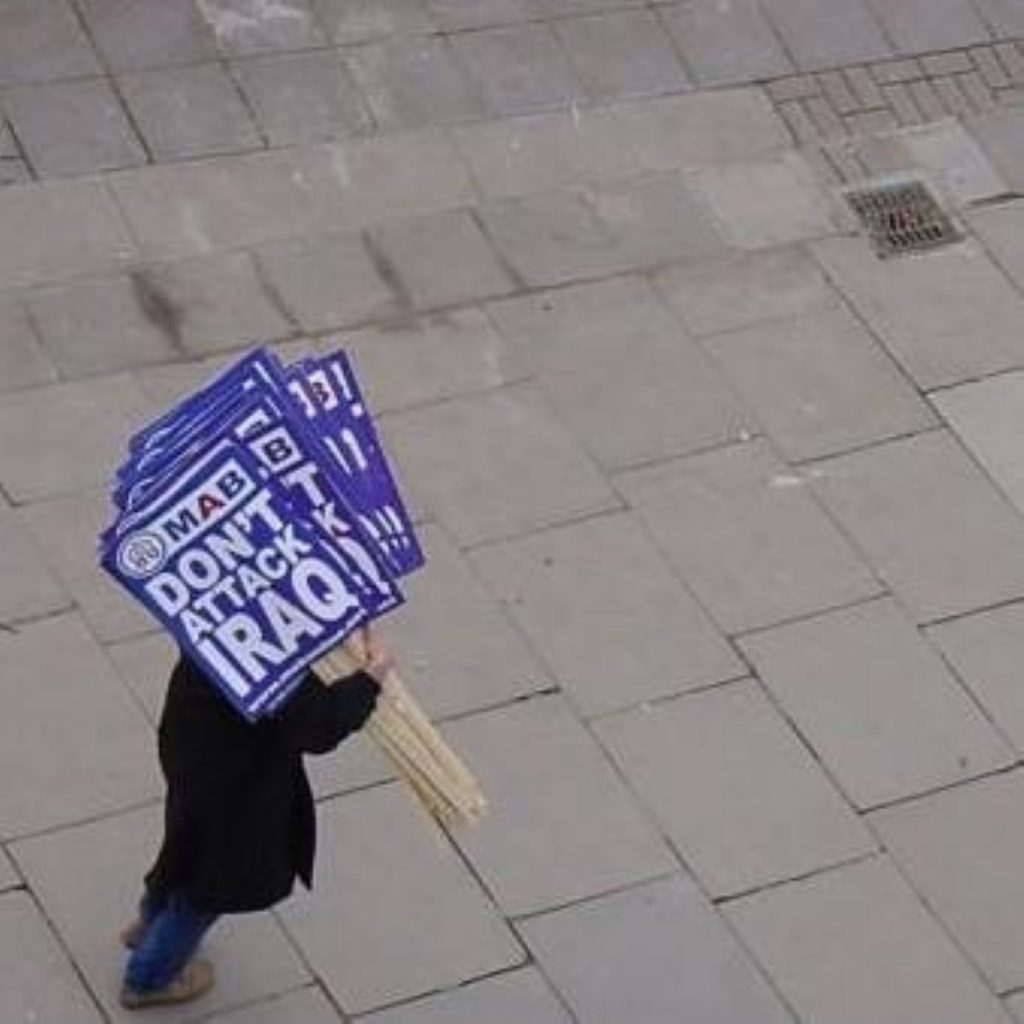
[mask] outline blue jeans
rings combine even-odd
[[[125,976],[125,986],[137,992],[148,992],[164,988],[179,974],[194,954],[203,936],[216,920],[218,915],[201,913],[193,909],[180,894],[172,894],[161,901],[146,893],[140,904],[140,917],[145,925],[143,937],[129,958]]]

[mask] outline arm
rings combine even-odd
[[[330,685],[325,685],[311,671],[280,713],[279,720],[289,747],[304,753],[322,754],[331,751],[350,734],[360,730],[375,708],[380,689],[378,681],[367,672],[361,670]]]

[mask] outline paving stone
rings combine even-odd
[[[472,566],[526,634],[574,704],[585,716],[601,715],[620,708],[742,675],[743,667],[690,594],[670,572],[632,517],[619,515],[598,518],[475,551]],[[615,579],[613,590],[601,584],[601,580]]]
[[[560,991],[577,1019],[592,1024],[613,1024],[628,1019],[644,1020],[645,1024],[675,1024],[682,1020],[737,1024],[752,1021],[779,1024],[793,1019],[693,883],[681,875],[524,921],[521,930],[543,970]]]
[[[969,0],[875,0],[866,0],[872,11],[900,52],[908,54],[926,53],[930,51],[962,48],[970,44],[989,42],[988,30]],[[930,74],[945,74],[948,70],[933,70],[928,68]]]
[[[1024,992],[1004,998],[1004,1004],[1009,1012],[1012,1019],[1019,1022],[1024,1020]]]
[[[73,1021],[77,1024],[100,1024],[102,1019],[69,959],[50,930],[44,917],[28,894],[16,892],[0,896],[0,964],[5,980],[4,990],[0,997],[0,1013],[7,1021]]]
[[[523,353],[503,340],[484,313],[475,308],[467,308],[363,329],[324,339],[324,351],[344,346],[354,360],[369,406],[379,413],[427,404],[464,394],[491,389],[523,379],[529,374]]]
[[[379,44],[363,46],[344,53],[344,59],[363,94],[376,122],[383,129],[415,129],[430,125],[450,124],[483,117],[485,112],[482,95],[451,58],[447,41],[442,38],[417,36],[409,38],[391,38]]]
[[[1002,203],[995,209],[974,211],[970,216],[970,225],[1006,272],[1024,290],[1024,238],[1019,234],[1024,222],[1024,201]]]
[[[977,139],[985,153],[1006,182],[1009,189],[1015,192],[1024,191],[1024,107],[1008,107],[973,116],[968,123],[970,132]]]
[[[14,867],[6,853],[0,848],[0,892],[4,892],[21,886],[21,879],[17,874]]]
[[[911,884],[982,971],[991,986],[1001,993],[1021,986],[1024,975],[1024,959],[1020,954],[1022,934],[1021,911],[1024,906],[1024,889],[1012,853],[1024,836],[1024,816],[1019,808],[1024,787],[1024,775],[1019,771],[992,777],[871,815],[871,821]]]
[[[377,40],[387,40],[399,36],[431,33],[435,27],[423,0],[334,0],[313,0],[314,11],[336,44],[354,44]]]
[[[468,210],[454,209],[385,224],[370,231],[371,242],[397,276],[416,309],[425,309],[462,305],[478,300],[512,292],[516,286]]]
[[[480,217],[489,236],[505,259],[529,287],[541,287],[612,274],[627,269],[628,265],[610,227],[603,222],[581,194],[560,190],[535,196],[492,201],[480,207]]]
[[[30,535],[13,514],[0,503],[0,622],[10,623],[44,615],[69,606],[69,597],[47,568],[43,560],[33,546]]]
[[[839,238],[814,243],[814,251],[834,282],[840,287],[880,339],[918,385],[927,389],[951,384],[1024,365],[1024,341],[1019,330],[1024,301],[975,243],[971,241],[911,258],[881,261],[875,257],[863,239]],[[971,338],[971,345],[963,345],[963,338]]]
[[[71,6],[64,0],[7,0],[0,10],[0,86],[99,74],[100,69],[92,48],[80,27]]]
[[[528,0],[424,0],[435,26],[443,32],[452,32],[516,24],[534,17],[538,11]]]
[[[1008,1024],[996,998],[984,986],[974,970],[887,859],[881,858],[835,870],[731,903],[725,911],[743,941],[768,972],[780,992],[802,1020],[813,1020],[817,1024],[851,1024],[869,1021],[898,1020],[907,1024]]]
[[[151,400],[158,412],[166,411],[174,404],[213,379],[219,372],[227,367],[236,358],[228,354],[166,365],[140,368],[132,373],[144,395]]]
[[[790,461],[819,457],[891,437],[923,430],[937,424],[933,414],[889,358],[845,307],[838,305],[804,313],[794,319],[774,321],[706,339],[706,347],[759,422]]]
[[[999,375],[974,383],[936,392],[931,400],[960,440],[1002,491],[1019,510],[1024,511],[1024,477],[1015,440],[1023,421],[1020,396],[1024,393],[1024,373],[1014,372]]]
[[[864,854],[876,844],[810,754],[756,684],[746,680],[601,720],[596,727],[598,736],[690,868],[715,899],[806,874]]]
[[[1008,187],[982,150],[958,121],[947,119],[941,122],[924,126],[898,134],[898,145],[907,153],[909,165],[922,169],[944,184],[947,190],[959,203],[968,204],[990,199],[1005,193]]]
[[[155,797],[160,792],[149,728],[77,615],[64,615],[21,626],[17,633],[0,634],[0,668],[12,696],[0,726],[0,764],[7,783],[0,797],[0,837],[9,838],[106,813]],[[40,744],[39,736],[48,735],[50,743]]]
[[[472,829],[461,831],[453,838],[507,915],[522,915],[573,902],[673,871],[676,862],[593,740],[560,696],[541,697],[493,712],[450,723],[445,732],[473,770],[496,810]]]
[[[387,630],[390,643],[401,656],[403,676],[416,693],[433,719],[499,705],[551,685],[549,677],[521,638],[501,614],[454,547],[436,527],[427,525],[418,532],[427,554],[428,568],[402,582],[408,602],[388,617]]]
[[[690,84],[687,75],[655,16],[650,11],[629,10],[554,22],[554,28],[586,90],[592,99],[600,100],[678,92]]]
[[[142,885],[142,873],[149,868],[160,840],[162,813],[156,806],[21,841],[13,846],[13,854],[49,920],[53,923],[110,1021],[122,1024],[137,1019],[134,1014],[119,1007],[117,1000],[124,960],[115,947],[117,933],[132,917]],[[312,981],[272,915],[262,913],[223,917],[204,940],[204,951],[217,965],[217,986],[202,1001],[179,1010],[163,1010],[160,1016],[169,1021],[194,1020],[197,1013],[207,1014],[222,1008],[253,1002]],[[152,745],[148,729],[135,729]]]
[[[631,147],[646,170],[656,171],[693,169],[705,166],[750,160],[791,146],[791,141],[785,125],[774,111],[766,95],[758,88],[704,91],[682,96],[663,97],[616,108],[622,119],[622,145]]]
[[[927,635],[1003,734],[1007,735],[1018,751],[1024,749],[1024,696],[1019,685],[1019,667],[1022,651],[1024,608],[1017,603],[934,626],[927,629]]]
[[[162,711],[167,684],[178,657],[178,649],[170,634],[160,631],[109,644],[105,649],[107,656],[116,669],[121,680],[132,694],[151,723],[155,725],[159,720]]]
[[[299,893],[279,914],[313,969],[348,1013],[358,1014],[404,999],[455,986],[477,977],[515,965],[523,959],[521,950],[504,922],[438,831],[425,825],[421,812],[410,803],[411,796],[399,786],[389,785],[339,798],[320,807],[319,866],[315,898]],[[409,927],[409,921],[431,922],[428,928]]]
[[[765,0],[762,7],[800,69],[812,70],[882,59],[892,54],[878,23],[864,1],[822,4],[813,0]]]
[[[1019,0],[977,0],[978,9],[985,19],[996,38],[1013,38],[1024,34],[1024,7]]]
[[[215,254],[147,268],[143,273],[147,293],[161,297],[161,305],[172,311],[173,329],[180,332],[179,344],[189,353],[205,354],[238,348],[248,344],[282,338],[294,333],[295,328],[278,301],[263,287],[250,255],[236,252]]]
[[[2,158],[0,162],[0,186],[28,183],[33,180],[26,164],[21,159]]]
[[[0,295],[0,394],[6,391],[52,382],[55,377],[55,371],[38,343],[36,335],[27,317],[23,304],[12,294]]]
[[[87,487],[107,478],[125,440],[144,423],[149,407],[128,377],[116,376],[85,382],[50,386],[45,389],[11,393],[0,398],[0,482],[10,497],[20,503]],[[42,406],[47,411],[45,416],[38,415]]]
[[[759,441],[675,461],[662,467],[636,471],[617,478],[616,485],[644,521],[659,547],[718,623],[730,635],[862,599],[877,593],[880,585],[802,485]]]
[[[147,304],[145,278],[118,275],[113,277],[90,278],[78,282],[39,289],[26,293],[27,304],[51,361],[63,378],[71,379],[112,372],[130,367],[178,360],[181,355],[181,334],[153,321],[155,316]]]
[[[17,87],[3,91],[3,104],[28,158],[41,177],[83,174],[145,164],[147,156],[124,113],[116,96],[106,82],[99,79]]]
[[[866,809],[1010,766],[1014,755],[890,598],[747,637],[740,644],[773,694],[855,805]]]
[[[576,117],[566,113],[545,113],[458,127],[454,134],[459,149],[469,166],[481,192],[489,198],[527,195],[564,187],[628,179],[641,173],[646,167],[623,139],[625,116],[616,108],[596,107],[577,111]]]
[[[255,114],[272,145],[302,144],[364,133],[372,127],[372,122],[357,88],[337,54],[333,50],[269,56],[234,62],[233,69],[254,110]]]
[[[112,511],[106,488],[99,490],[33,503],[19,513],[22,523],[31,533],[37,548],[60,583],[73,598],[95,635],[105,642],[151,631],[156,624],[139,603],[129,597],[95,562],[96,540],[101,530],[109,521]],[[121,444],[129,437],[126,429],[120,439]],[[126,387],[125,378],[118,378],[121,389]]]
[[[390,419],[390,436],[402,476],[423,494],[431,510],[462,547],[516,535],[547,525],[553,525],[616,506],[617,501],[598,472],[532,386],[515,386],[501,390],[462,398],[423,409],[397,414]]]
[[[529,967],[472,983],[454,990],[403,1006],[369,1015],[364,1019],[368,1024],[478,1024],[483,1020],[521,1020],[536,1024],[571,1024],[572,1019],[536,969]]]
[[[504,335],[521,348],[551,403],[602,466],[616,468],[708,448],[736,438],[752,424],[720,380],[711,363],[658,302],[647,284],[634,279],[622,279],[493,303],[488,311]]]
[[[213,63],[186,68],[155,70],[137,74],[122,75],[117,84],[154,158],[161,161],[262,148],[263,142],[233,83],[219,65]]]
[[[342,1018],[319,988],[311,986],[281,995],[277,995],[268,1000],[237,1009],[214,1014],[204,1019],[211,1024],[279,1024],[283,1021],[295,1021],[304,1024],[341,1024]]]
[[[821,308],[834,306],[834,296],[820,270],[800,249],[781,249],[771,251],[736,254],[726,260],[665,268],[654,277],[656,286],[691,333],[701,336],[752,327],[763,322],[801,317]]]
[[[903,58],[903,59],[888,61],[872,65],[870,73],[876,83],[883,84],[890,84],[901,83],[916,80],[923,77],[925,73],[920,63],[912,58]]]
[[[734,0],[727,5],[714,0],[698,0],[662,7],[659,14],[686,61],[687,66],[702,87],[738,84],[786,75],[793,67],[755,0]]]
[[[258,261],[270,286],[279,296],[291,314],[306,331],[320,331],[343,325],[378,319],[398,312],[397,295],[381,277],[359,236],[351,234],[325,236],[278,243],[259,249]]]
[[[920,623],[963,613],[1024,595],[1024,527],[1018,514],[946,432],[940,430],[821,463],[813,481],[814,488],[907,609]],[[923,506],[930,514],[922,519]]]
[[[190,64],[213,59],[217,56],[214,34],[193,0],[185,0],[170,4],[160,0],[82,0],[80,7],[107,66],[115,72]]]
[[[450,41],[455,58],[469,74],[483,94],[488,109],[493,116],[502,117],[549,109],[559,109],[586,98],[585,91],[549,26],[537,24],[493,29],[452,36]]]
[[[195,0],[203,17],[211,27],[220,51],[230,56],[275,51],[298,50],[324,46],[329,41],[313,14],[309,0],[273,0],[272,4],[261,0]]]
[[[701,170],[694,175],[695,189],[707,203],[723,229],[723,233],[734,246],[741,249],[771,248],[792,242],[833,234],[836,228],[828,197],[808,164],[798,154],[788,153],[773,160]]]

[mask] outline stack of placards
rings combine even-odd
[[[336,675],[345,650],[359,664],[360,629],[403,602],[398,580],[422,565],[424,558],[345,352],[283,366],[271,352],[257,348],[131,439],[128,458],[117,472],[112,495],[117,517],[99,538],[100,564],[171,632],[182,649],[241,715],[251,720],[277,713],[316,661]],[[434,814],[447,821],[478,818],[486,804],[473,778],[440,737],[396,675],[392,674],[368,728]]]

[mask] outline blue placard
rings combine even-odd
[[[283,486],[262,468],[254,455],[235,439],[223,439],[167,486],[151,494],[127,531],[102,552],[102,565],[173,634],[184,651],[241,713],[251,720],[278,707],[300,681],[308,665],[369,619],[333,539],[315,522],[300,517]]]

